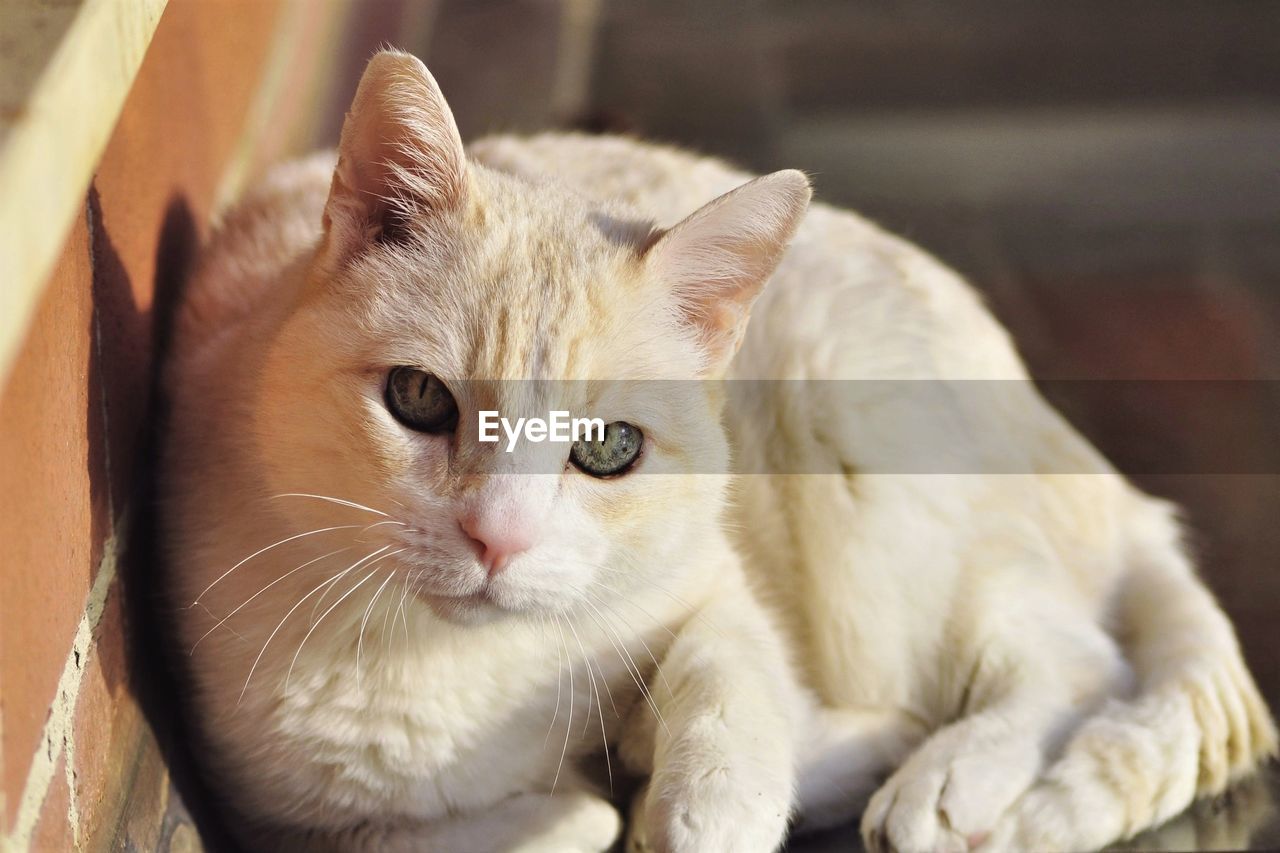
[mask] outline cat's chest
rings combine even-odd
[[[416,638],[410,645],[399,635],[388,637],[390,648],[359,662],[347,655],[332,655],[321,666],[302,674],[279,711],[275,727],[282,735],[305,745],[309,760],[322,774],[341,766],[351,788],[385,804],[389,797],[397,808],[426,817],[493,802],[516,791],[546,788],[580,756],[614,740],[627,714],[642,696],[640,684],[650,678],[661,653],[660,640],[598,631],[588,626],[549,622],[535,629],[515,631],[508,635],[479,633],[459,641],[451,637]]]

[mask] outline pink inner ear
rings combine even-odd
[[[403,53],[384,50],[369,62],[344,125],[339,146],[339,162],[325,214],[327,224],[343,244],[366,239],[369,224],[377,226],[377,233],[419,211],[452,209],[459,204],[466,190],[466,156],[451,112],[432,76],[418,59]]]
[[[669,283],[687,319],[697,330],[711,366],[724,366],[739,346],[750,308],[781,259],[787,244],[802,220],[811,193],[804,174],[791,170],[760,177],[714,200],[660,236],[646,254],[656,274]]]

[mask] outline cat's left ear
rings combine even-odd
[[[751,306],[778,265],[807,208],[812,193],[806,175],[796,170],[784,170],[756,179],[712,201],[661,235],[646,251],[645,261],[672,289],[684,319],[696,332],[706,358],[704,375],[721,374],[741,344]]]
[[[343,125],[338,152],[339,157],[324,215],[327,250],[344,259],[373,242],[395,242],[402,234],[408,219],[421,214],[456,209],[465,195],[467,184],[466,156],[452,113],[434,79],[420,60],[406,53],[387,50],[378,53],[369,61]]]

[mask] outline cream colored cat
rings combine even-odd
[[[1171,508],[1134,490],[1036,396],[1008,339],[964,282],[922,253],[848,213],[808,203],[808,181],[794,170],[754,179],[714,161],[621,139],[554,136],[486,139],[465,155],[447,106],[426,69],[413,57],[385,51],[371,61],[343,130],[338,156],[283,167],[228,216],[189,288],[166,378],[173,415],[164,458],[168,573],[206,764],[255,849],[606,851],[621,833],[621,817],[579,765],[606,742],[648,783],[631,810],[633,850],[771,851],[788,831],[861,817],[871,847],[904,851],[1092,848],[1159,822],[1253,768],[1276,744],[1271,720],[1245,668],[1230,624],[1192,573]],[[515,417],[565,410],[609,422],[604,441],[523,443],[512,452],[476,440],[479,410]],[[741,395],[710,379],[991,380],[975,398],[910,409],[911,384],[766,382]]]

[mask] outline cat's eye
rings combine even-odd
[[[606,425],[603,440],[580,440],[573,443],[570,453],[570,459],[579,469],[592,476],[603,477],[619,475],[628,470],[639,457],[643,442],[643,434],[640,429],[624,421],[616,421]]]
[[[435,376],[419,369],[410,367],[395,367],[389,373],[385,396],[388,410],[404,425],[418,431],[434,434],[450,433],[456,428],[459,418],[457,403],[448,388]]]

